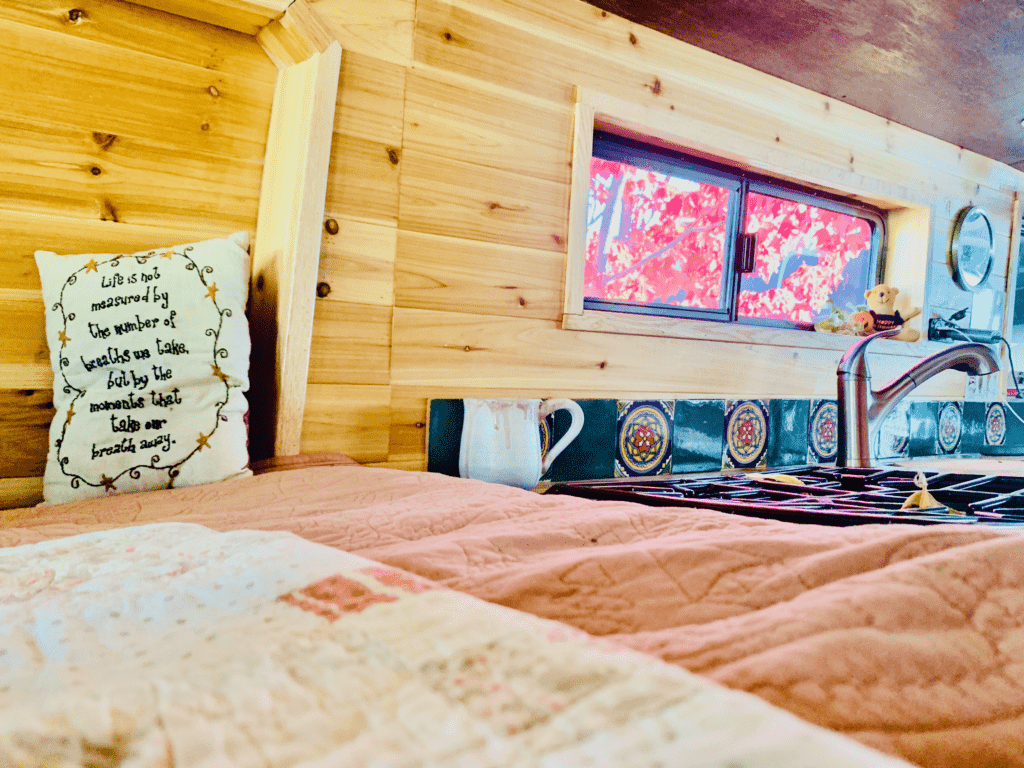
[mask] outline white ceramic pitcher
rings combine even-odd
[[[581,407],[571,399],[551,399],[544,401],[537,399],[464,399],[465,412],[459,458],[460,476],[529,489],[536,485],[555,459],[581,431],[584,419]],[[569,430],[547,453],[542,462],[539,424],[548,415],[560,409],[569,410],[572,419]]]

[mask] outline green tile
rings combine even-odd
[[[767,467],[782,467],[802,465],[806,463],[808,448],[807,438],[810,403],[806,400],[784,399],[775,399],[770,401],[770,431],[767,462]]]
[[[1005,419],[1006,425],[1004,442],[1000,445],[982,445],[981,452],[988,455],[1024,455],[1024,425],[1021,421],[1024,417],[1024,402],[1011,402],[1003,405],[1005,412]],[[1015,414],[1021,418],[1016,418]]]
[[[672,473],[716,471],[721,469],[722,463],[724,420],[724,400],[676,400],[673,428],[673,454]]]
[[[550,469],[542,479],[557,482],[572,480],[614,478],[614,465],[617,413],[616,400],[604,399],[577,400],[584,414],[584,423],[582,431],[554,461]],[[553,416],[552,445],[565,434],[571,421],[569,413],[565,411],[557,411]]]
[[[464,405],[462,399],[432,399],[429,406],[428,449],[428,471],[455,476],[459,476],[459,457],[464,416]]]
[[[964,454],[979,454],[984,443],[985,423],[985,404],[980,402],[964,402],[963,407],[963,433],[957,453]]]
[[[912,401],[909,407],[909,453],[911,457],[936,455],[940,452],[937,443],[937,404],[933,401]]]

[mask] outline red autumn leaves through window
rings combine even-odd
[[[586,295],[594,298],[637,303],[654,303],[716,310],[720,305],[729,190],[723,188],[642,169],[628,164],[592,158],[588,212],[587,251],[584,274]]]
[[[584,272],[586,296],[603,300],[707,309],[721,309],[727,221],[730,191],[726,188],[651,171],[615,161],[592,158],[587,218],[587,249]],[[749,192],[744,231],[757,234],[756,272],[742,276],[737,311],[740,317],[776,319],[809,323],[824,310],[830,298],[840,307],[859,304],[870,279],[871,226],[865,219],[776,197]]]
[[[869,223],[864,219],[818,207],[758,193],[751,192],[747,194],[745,232],[757,234],[756,266],[754,274],[742,275],[737,314],[742,317],[766,318],[809,323],[824,310],[829,299],[843,309],[863,303],[863,291],[870,286],[870,259],[872,231]]]

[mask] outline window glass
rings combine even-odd
[[[863,293],[876,283],[884,222],[877,211],[863,204],[707,160],[684,155],[675,150],[602,132],[595,132],[590,170],[583,277],[583,307],[589,309],[805,328],[839,310],[847,314],[864,304]]]
[[[587,244],[584,272],[584,297],[606,301],[717,310],[727,305],[725,273],[731,262],[726,250],[730,190],[682,173],[663,173],[618,161],[596,157],[592,159],[587,214]]]
[[[825,311],[829,300],[844,311],[864,303],[864,291],[873,285],[874,263],[872,256],[872,224],[866,219],[805,203],[752,191],[746,195],[745,233],[757,235],[755,272],[741,275],[737,307],[738,317],[787,321],[803,324],[810,324]]]

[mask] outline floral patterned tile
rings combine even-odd
[[[807,442],[808,448],[806,461],[810,464],[834,464],[837,458],[838,448],[838,410],[836,401],[828,399],[811,400],[808,422]]]
[[[769,408],[764,400],[742,400],[736,401],[726,400],[725,405],[726,410],[724,430],[722,464],[723,469],[736,468],[757,468],[762,469],[766,467],[770,424]]]
[[[672,466],[672,442],[675,401],[650,400],[646,401],[618,401],[618,411],[615,458],[615,477],[626,477],[668,474]]]
[[[1007,429],[1007,420],[1004,406],[998,402],[993,402],[988,405],[985,417],[985,437],[984,444],[987,446],[1002,446],[1005,441]]]
[[[954,453],[959,448],[963,434],[963,416],[960,403],[951,401],[938,403],[937,432],[937,442],[939,450],[943,453]]]

